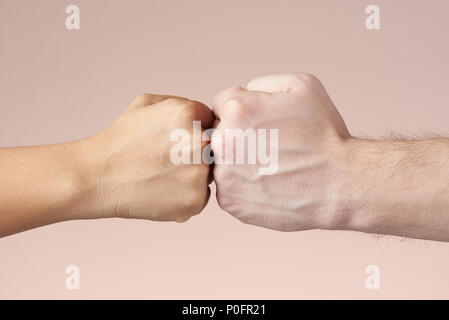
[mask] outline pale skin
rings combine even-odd
[[[216,130],[222,131],[234,128],[279,128],[279,168],[277,174],[261,176],[256,165],[216,164],[213,171],[217,189],[217,199],[220,207],[245,223],[282,231],[297,231],[309,229],[349,230],[443,241],[449,241],[449,139],[397,140],[368,140],[351,137],[343,120],[317,77],[306,74],[282,74],[268,76],[252,80],[246,88],[236,87],[222,91],[215,99],[213,110],[220,121],[215,123]],[[212,149],[217,150],[212,135]]]
[[[92,137],[73,142],[46,146],[0,149],[0,237],[45,225],[67,220],[115,217],[184,222],[194,215],[200,213],[208,201],[210,190],[208,186],[210,182],[209,166],[205,164],[186,165],[182,164],[174,165],[170,160],[170,151],[172,143],[169,138],[171,130],[178,128],[192,131],[192,121],[196,120],[207,126],[212,124],[214,117],[209,108],[201,103],[183,98],[146,94],[142,94],[135,99],[115,122],[104,131]],[[193,145],[189,152],[194,152]]]
[[[183,98],[145,94],[138,96],[111,126],[93,137],[57,145],[0,149],[0,237],[49,224],[68,220],[116,217],[183,222],[202,211],[209,197],[210,169],[206,164],[174,165],[169,158],[171,144],[169,137],[171,130],[181,128],[192,131],[192,121],[200,120],[205,130],[213,125],[218,130],[233,128],[279,128],[279,168],[276,174],[261,176],[253,165],[215,164],[213,174],[217,187],[217,200],[221,207],[243,222],[281,231],[297,231],[309,229],[349,230],[444,241],[449,241],[449,139],[397,140],[369,140],[352,137],[343,120],[318,79],[308,74],[285,74],[263,77],[251,81],[246,88],[235,87],[223,91],[216,97],[213,108],[215,115],[203,104]]]

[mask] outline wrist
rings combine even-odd
[[[70,156],[70,168],[72,179],[72,197],[67,209],[67,215],[69,220],[78,219],[92,219],[106,217],[103,197],[101,193],[101,188],[99,188],[99,181],[98,167],[94,157],[95,151],[92,147],[90,142],[90,138],[64,144],[64,146]]]
[[[339,223],[335,228],[371,233],[418,237],[422,234],[432,232],[424,227],[430,217],[437,218],[446,210],[448,189],[447,178],[449,174],[447,166],[447,155],[449,151],[447,140],[441,139],[413,140],[374,140],[351,138],[344,142],[344,155],[340,171],[336,196],[337,202],[336,209]]]
[[[360,199],[360,195],[355,192],[360,189],[356,185],[359,179],[354,178],[361,178],[360,174],[354,169],[358,167],[355,163],[357,157],[355,153],[358,149],[358,145],[362,142],[358,139],[350,136],[348,137],[335,139],[326,143],[326,160],[325,172],[321,177],[326,177],[326,179],[321,178],[320,191],[322,195],[322,201],[316,223],[317,228],[331,230],[354,230],[359,223],[358,219],[360,212],[360,203],[364,199]]]
[[[400,189],[408,175],[408,168],[400,165],[402,160],[407,158],[408,149],[396,144],[400,141],[388,140],[377,140],[361,139],[352,137],[345,140],[342,147],[343,155],[339,164],[339,179],[336,179],[336,214],[338,222],[335,229],[357,231],[372,233],[385,233],[394,220],[393,212],[399,204],[406,202],[402,194],[398,194],[398,188]]]
[[[341,146],[341,155],[336,166],[337,170],[334,186],[335,193],[334,196],[335,202],[334,206],[335,210],[334,215],[336,218],[332,229],[370,232],[375,228],[376,220],[376,213],[373,209],[372,206],[378,196],[378,187],[382,188],[381,183],[386,173],[382,167],[382,150],[379,149],[378,141],[362,139],[351,137],[344,140]]]

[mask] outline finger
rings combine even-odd
[[[300,74],[277,74],[273,75],[270,75],[257,78],[250,81],[247,86],[247,90],[252,91],[257,91],[269,93],[281,93],[285,92],[296,91],[304,83],[301,78],[303,76]]]
[[[209,186],[207,188],[207,194],[206,196],[204,208],[206,206],[210,198],[211,194],[211,190]]]
[[[214,114],[210,108],[204,104],[200,102],[192,100],[188,100],[191,108],[193,108],[192,112],[193,120],[197,121],[201,121],[202,128],[205,129],[211,128],[212,125],[215,120],[215,118]]]
[[[198,101],[175,97],[171,97],[166,99],[158,104],[162,107],[171,107],[173,110],[177,108],[185,108],[182,110],[187,122],[190,122],[190,126],[192,121],[200,121],[202,128],[206,129],[210,128],[215,119],[214,115],[210,108],[204,104]]]
[[[211,163],[213,160],[213,154],[210,142],[211,142],[211,133],[205,132],[207,131],[203,129],[201,132],[202,136],[201,151],[201,160],[203,164],[208,166],[208,185],[212,183],[213,179],[212,173],[213,167],[213,163]],[[194,145],[194,142],[192,142],[192,145]]]
[[[210,166],[208,178],[208,185],[209,185],[214,181],[213,176],[213,171],[214,165],[213,162]]]
[[[224,109],[227,101],[228,101],[234,98],[239,97],[245,94],[246,92],[245,88],[239,87],[232,87],[222,91],[215,96],[213,104],[212,109],[216,117],[219,119],[224,116]]]
[[[201,153],[202,160],[201,158],[201,160],[204,164],[209,166],[208,175],[208,185],[210,185],[213,181],[213,165],[214,167],[213,160],[213,153],[210,141],[211,137],[210,135],[208,138],[210,140],[202,140]],[[204,130],[203,133],[204,135]]]
[[[207,204],[210,198],[211,194],[211,190],[209,186],[207,186],[206,195],[206,197],[204,199],[202,204],[201,205],[201,210],[197,210],[199,211],[197,212],[190,217],[189,218],[193,217],[194,216],[198,215],[203,212],[203,211]]]
[[[220,122],[220,120],[219,119],[215,119],[212,125],[212,128],[216,129]]]
[[[186,98],[169,95],[165,95],[153,94],[144,93],[139,95],[135,98],[133,100],[130,104],[130,107],[135,108],[143,107],[155,104],[161,102],[170,98],[174,98],[182,100],[187,100]]]

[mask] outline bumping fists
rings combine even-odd
[[[319,80],[308,74],[280,74],[253,79],[245,88],[235,87],[222,91],[216,96],[211,110],[202,103],[178,97],[146,94],[139,95],[111,126],[99,134],[81,142],[81,147],[86,155],[83,161],[87,173],[84,185],[97,216],[135,218],[168,221],[185,221],[203,209],[210,196],[209,184],[214,178],[217,188],[217,199],[220,207],[243,222],[278,230],[288,231],[315,228],[329,228],[343,218],[338,212],[337,194],[341,186],[335,183],[344,172],[339,166],[339,160],[344,158],[345,139],[350,136],[343,121]]]
[[[180,97],[145,94],[138,96],[115,122],[98,134],[85,139],[52,145],[30,147],[0,148],[0,237],[45,225],[68,220],[116,217],[182,222],[201,212],[210,197],[209,185],[214,179],[216,186],[216,196],[219,206],[242,222],[281,231],[293,231],[311,229],[340,229],[449,241],[448,199],[449,195],[447,162],[449,149],[448,139],[442,138],[406,140],[379,140],[355,138],[350,135],[342,118],[319,80],[309,74],[280,74],[253,79],[245,88],[233,87],[218,93],[211,108],[199,102]]]

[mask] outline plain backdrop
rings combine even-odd
[[[253,1],[220,0],[158,1],[0,0],[0,146],[51,144],[86,137],[108,126],[135,96],[143,92],[180,95],[210,103],[217,92],[227,87],[246,84],[252,78],[270,73],[303,71],[315,74],[322,80],[353,134],[380,138],[396,133],[414,136],[433,134],[445,135],[449,130],[449,86],[448,1],[442,0],[339,0]],[[449,298],[449,244],[339,231],[314,231],[282,233],[244,225],[221,210],[212,196],[211,200],[202,214],[183,224],[117,219],[60,223],[0,239],[0,298],[125,298],[180,299],[251,298],[264,299],[331,298]],[[381,30],[370,31],[365,28],[365,7],[370,4],[379,5],[381,15]],[[81,273],[81,290],[67,290],[65,268],[71,264],[79,265]],[[81,15],[81,30],[67,30],[65,8],[71,4],[79,5]],[[365,286],[365,267],[372,264],[380,267],[380,290],[368,290]]]

